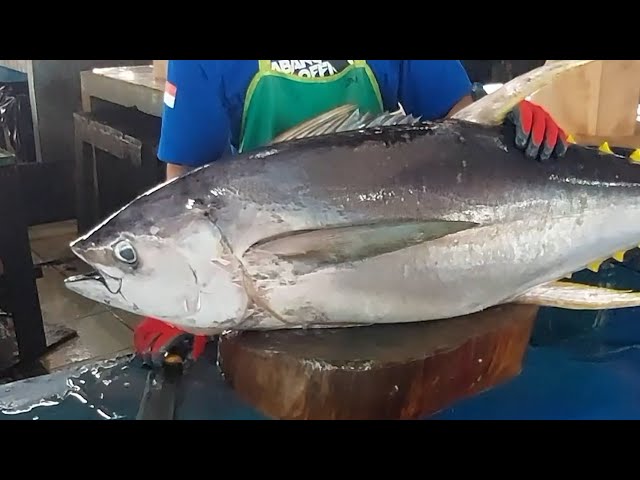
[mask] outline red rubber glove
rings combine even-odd
[[[568,145],[566,134],[543,108],[524,99],[509,115],[510,120],[515,124],[516,130],[515,144],[518,148],[524,150],[527,157],[533,159],[539,158],[543,162],[553,157],[560,158],[566,153]]]
[[[185,360],[196,360],[204,351],[208,338],[207,336],[195,336],[185,332],[162,321],[152,318],[147,317],[134,329],[134,345],[136,353],[142,358],[145,363],[149,363],[153,365],[160,365],[166,353],[170,351],[176,351],[182,355],[186,353],[187,357]]]

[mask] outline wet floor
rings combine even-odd
[[[0,387],[0,420],[87,420],[120,419],[131,420],[137,417],[146,382],[147,369],[143,369],[139,360],[129,355],[124,355],[85,365],[74,366],[64,371],[57,371],[48,376],[32,378]],[[181,380],[176,399],[175,418],[179,420],[243,420],[268,419],[237,396],[225,382],[216,365],[216,352],[210,345],[202,361],[193,365]]]
[[[40,225],[30,228],[30,238],[34,262],[48,262],[43,268],[43,277],[36,281],[44,320],[71,328],[77,332],[77,337],[64,343],[56,349],[48,353],[42,360],[46,369],[55,370],[71,364],[132,351],[133,329],[140,320],[140,317],[102,305],[73,293],[64,287],[63,282],[66,277],[87,271],[86,264],[73,258],[68,246],[69,242],[75,238],[77,233],[75,220],[50,224]]]

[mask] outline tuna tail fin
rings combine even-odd
[[[628,290],[618,290],[570,282],[554,282],[547,284],[541,285],[532,289],[515,299],[513,303],[527,304],[575,310],[598,310],[636,307],[640,306],[640,292]]]
[[[394,112],[386,111],[376,115],[367,112],[361,113],[357,106],[348,104],[335,108],[299,124],[277,136],[271,143],[272,144],[304,138],[346,131],[383,126],[406,124],[411,125],[418,123],[421,117],[415,117],[405,114],[401,108]]]
[[[502,123],[509,112],[521,101],[541,88],[552,82],[556,77],[565,72],[590,63],[595,60],[555,60],[549,61],[544,65],[528,72],[508,82],[494,92],[480,99],[456,113],[452,118],[488,125],[498,125]]]

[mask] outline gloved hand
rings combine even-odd
[[[524,99],[516,108],[509,113],[508,120],[515,124],[516,132],[515,141],[517,148],[524,150],[527,157],[533,159],[537,158],[543,162],[553,157],[560,158],[566,153],[568,145],[566,134],[543,108]]]
[[[185,360],[196,360],[203,352],[207,343],[208,337],[204,336],[195,336],[185,332],[162,321],[152,318],[146,317],[134,330],[134,345],[136,353],[140,356],[145,363],[155,366],[161,365],[164,355],[168,352],[175,352],[181,355],[186,355]]]

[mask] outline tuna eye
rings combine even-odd
[[[131,264],[135,264],[137,261],[137,255],[135,250],[129,242],[125,241],[121,241],[115,245],[114,250],[114,254],[116,258],[120,261],[124,263]]]

